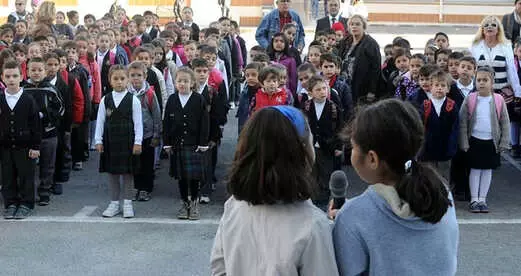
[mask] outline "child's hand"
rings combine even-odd
[[[142,151],[142,146],[140,145],[135,144],[133,147],[133,154],[136,155],[140,155]]]
[[[95,147],[96,147],[96,151],[99,153],[103,153],[104,152],[104,148],[102,144],[96,144]]]
[[[40,151],[38,150],[34,150],[30,149],[29,152],[29,158],[31,159],[35,159],[39,157],[40,155]]]
[[[342,155],[343,152],[340,150],[335,150],[334,154],[336,155],[334,156],[338,156],[337,157]]]
[[[156,147],[159,145],[159,138],[153,138],[151,141],[150,146],[155,148]]]
[[[328,207],[328,218],[332,220],[334,220],[336,217],[338,210],[339,209],[333,209],[334,202],[333,199],[329,202]]]

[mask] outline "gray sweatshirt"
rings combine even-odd
[[[130,83],[128,87],[128,91],[137,97],[141,104],[142,111],[143,127],[143,139],[154,138],[160,138],[162,130],[161,112],[159,107],[158,100],[153,89],[149,84],[145,81],[142,87],[139,91],[133,88]],[[151,96],[146,95],[148,90],[152,89],[151,90]]]

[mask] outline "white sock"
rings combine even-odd
[[[132,200],[128,200],[126,199],[122,202],[124,202],[124,205],[132,205]]]
[[[111,201],[111,204],[114,204],[119,205],[121,203],[118,201]]]
[[[492,174],[492,170],[483,170],[482,169],[481,174],[479,189],[479,193],[478,197],[481,199],[480,202],[486,202],[487,195],[491,185]]]
[[[469,184],[471,196],[471,202],[478,201],[480,182],[481,170],[477,169],[471,169],[469,177]]]

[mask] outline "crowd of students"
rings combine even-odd
[[[100,171],[110,173],[111,201],[103,216],[112,217],[123,211],[123,217],[133,217],[132,200],[149,201],[154,188],[154,172],[163,156],[170,156],[170,175],[178,179],[182,205],[178,213],[179,218],[199,219],[199,203],[208,203],[216,181],[217,152],[229,110],[237,108],[238,134],[253,114],[268,106],[287,105],[298,107],[308,118],[316,155],[312,171],[321,191],[314,199],[317,203],[327,202],[329,174],[349,163],[349,143],[342,142],[338,134],[352,118],[356,106],[392,97],[411,102],[417,109],[425,125],[425,142],[417,157],[419,161],[431,163],[449,181],[457,199],[470,200],[471,212],[489,212],[486,200],[493,170],[499,166],[499,152],[514,145],[513,156],[518,157],[521,149],[510,136],[510,121],[519,111],[497,96],[498,64],[486,67],[488,60],[476,59],[469,53],[450,51],[448,35],[439,32],[427,43],[424,54],[411,54],[409,41],[399,37],[384,48],[385,58],[382,67],[376,41],[365,32],[367,24],[363,17],[355,15],[348,20],[338,15],[337,1],[329,1],[330,30],[317,32],[305,56],[301,51],[298,25],[288,22],[272,35],[266,49],[259,45],[247,50],[237,23],[224,16],[203,30],[192,21],[193,11],[189,6],[183,10],[183,21],[159,27],[157,15],[149,11],[128,18],[122,7],[98,20],[92,15],[86,15],[81,26],[76,10],[67,12],[69,24],[64,22],[65,13],[55,11],[53,2],[42,2],[35,22],[26,22],[27,13],[20,4],[8,23],[0,27],[2,77],[3,98],[7,103],[23,94],[31,94],[35,107],[20,115],[9,104],[0,115],[8,127],[1,130],[3,175],[8,176],[2,185],[7,218],[24,218],[36,204],[44,206],[50,204],[50,193],[62,194],[62,183],[69,181],[70,169],[81,170],[93,149],[101,152]],[[478,37],[485,40],[490,28],[497,37],[503,36],[501,25],[492,18],[485,18]],[[32,175],[20,173],[35,166],[38,162],[39,171],[36,196],[31,191]],[[25,116],[33,116],[36,109],[39,119],[16,121]],[[120,181],[124,188],[123,208],[120,208]],[[57,24],[44,25],[46,17]],[[7,77],[20,78],[20,82],[8,81]],[[289,1],[281,1],[280,5],[287,7]],[[21,164],[18,159],[31,156]],[[517,54],[521,48],[518,42],[515,48]]]

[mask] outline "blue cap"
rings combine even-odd
[[[280,105],[278,106],[273,106],[271,107],[277,110],[285,116],[293,125],[296,129],[299,136],[301,137],[305,137],[306,133],[306,126],[307,124],[304,116],[301,111],[296,108],[290,106]]]

